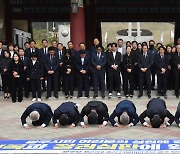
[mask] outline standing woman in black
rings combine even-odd
[[[67,49],[64,54],[66,56],[64,56],[62,61],[63,65],[64,81],[63,79],[64,84],[65,96],[67,99],[70,96],[71,99],[73,96],[73,88],[74,84],[73,86],[74,78],[74,60],[72,56],[71,55],[71,50]]]
[[[16,90],[18,93],[18,102],[21,103],[23,98],[22,97],[22,81],[23,83],[22,75],[24,67],[24,65],[22,61],[21,61],[18,53],[14,53],[12,60],[9,65],[9,70],[11,81],[12,98],[12,102],[15,103],[16,101]]]
[[[10,96],[10,80],[8,67],[11,60],[10,56],[10,52],[8,51],[4,51],[3,55],[1,56],[3,57],[0,62],[0,66],[1,72],[2,82],[4,94],[4,98],[9,98]]]

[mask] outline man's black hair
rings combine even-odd
[[[97,114],[95,112],[91,112],[88,116],[88,123],[91,124],[97,124],[98,118]]]
[[[69,118],[66,114],[62,114],[59,118],[59,123],[63,126],[70,124],[70,122]]]

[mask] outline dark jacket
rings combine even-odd
[[[166,54],[165,53],[162,59],[160,54],[156,54],[155,58],[155,62],[157,70],[157,74],[162,74],[161,68],[162,70],[162,68],[166,69],[166,73],[165,71],[166,74],[168,71],[169,58],[170,57]]]
[[[11,58],[3,58],[0,60],[0,64],[1,74],[4,75],[9,75],[10,71],[9,73],[9,68],[8,67],[11,61]],[[5,72],[2,70],[7,69],[7,71]]]
[[[51,120],[51,119],[53,115],[52,111],[50,106],[44,103],[42,103],[36,102],[38,103],[34,103],[27,107],[23,114],[22,113],[21,119],[22,125],[26,124],[26,119],[30,114],[33,111],[38,111],[40,115],[40,117],[38,121],[40,121],[45,124],[46,124],[46,126],[48,125]]]
[[[85,70],[87,73],[89,71],[91,63],[89,56],[85,56],[84,60],[84,64],[82,66],[82,63],[80,55],[78,56],[77,56],[75,61],[75,65],[79,73],[81,70]]]
[[[166,105],[164,100],[158,98],[154,98],[150,100],[147,105],[147,109],[139,116],[140,121],[142,124],[146,121],[144,119],[147,117],[151,119],[155,116],[153,115],[157,115],[155,114],[159,115],[162,120],[162,124],[163,123],[165,118],[168,117],[169,119],[168,123],[171,125],[172,124],[174,120],[174,116],[166,109]]]
[[[31,52],[32,54],[31,49],[32,48],[27,48],[29,49],[25,49],[25,55],[23,56],[30,58],[31,56]],[[38,56],[39,59],[39,49],[37,48],[35,48],[34,51]]]
[[[98,70],[96,68],[99,64],[101,66],[101,70],[105,70],[106,60],[106,54],[103,52],[101,52],[100,60],[97,56],[97,53],[93,53],[91,58],[92,68],[93,72],[97,72]]]
[[[116,54],[115,58],[114,60],[113,53],[113,52],[108,53],[107,56],[107,61],[108,69],[112,70],[114,69],[110,67],[115,64],[116,65],[118,66],[117,71],[120,71],[121,57],[121,53],[117,51]]]
[[[27,65],[27,78],[34,79],[38,79],[43,78],[43,69],[44,69],[42,61],[37,60],[35,64],[33,66],[33,64],[32,60],[30,60]]]
[[[45,66],[46,71],[48,72],[49,70],[53,70],[55,73],[56,71],[57,70],[59,65],[59,61],[57,55],[54,55],[51,61],[50,59],[50,55],[48,54],[47,53],[44,64]]]
[[[56,124],[57,122],[57,121],[62,114],[66,114],[71,120],[70,121],[71,125],[72,123],[76,125],[78,124],[80,116],[77,105],[75,104],[77,103],[69,102],[64,102],[66,103],[62,103],[54,112],[53,119],[53,124]]]
[[[173,54],[173,58],[174,68],[174,73],[178,73],[179,72],[178,65],[180,65],[180,55],[179,57],[177,52]]]
[[[143,68],[147,68],[147,70],[148,71],[144,72],[149,74],[150,73],[150,69],[152,65],[153,61],[152,56],[151,58],[151,54],[147,53],[146,58],[143,56],[143,53],[139,55],[138,63],[139,69]]]
[[[20,78],[23,77],[24,67],[24,65],[22,61],[20,59],[19,62],[16,64],[14,60],[11,60],[10,64],[9,62],[9,67],[8,67],[10,75],[10,77],[14,78],[13,73],[13,72],[17,72]]]
[[[123,57],[123,65],[126,71],[128,70],[126,69],[132,69],[133,70],[135,66],[135,55],[131,53],[128,57],[127,52]]]
[[[63,63],[63,70],[66,75],[67,69],[71,69],[71,74],[74,73],[74,57],[70,56],[72,57],[69,57],[69,59],[65,56],[64,56],[62,61]]]
[[[87,116],[90,114],[91,110],[96,110],[96,111],[98,115],[98,124],[102,124],[104,120],[105,121],[108,121],[109,117],[107,105],[104,103],[100,101],[89,101],[87,105],[83,107],[82,112],[81,110],[80,122],[84,122],[84,118],[85,114]]]
[[[109,120],[114,127],[115,122],[116,123],[114,119],[116,118],[114,117],[118,117],[118,121],[123,112],[127,112],[127,113],[130,118],[130,119],[129,123],[133,123],[133,125],[136,125],[137,124],[139,120],[138,116],[136,112],[136,108],[134,104],[130,101],[129,100],[125,100],[121,101],[121,102],[117,104],[116,108],[111,115],[109,119]]]

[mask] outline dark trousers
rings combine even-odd
[[[25,75],[23,78],[23,85],[25,97],[29,97],[29,93],[30,89],[29,91],[30,87],[30,82],[28,81],[27,80]]]
[[[151,67],[151,78],[152,76],[151,86],[154,87],[155,86],[155,82],[156,70],[156,65],[154,63]]]
[[[114,71],[116,70],[109,69],[109,74],[108,72],[109,78],[109,93],[112,93],[114,85],[113,87],[114,82],[115,84],[115,89],[117,92],[121,92],[121,83],[120,72],[118,71]]]
[[[174,70],[170,69],[172,70],[168,70],[167,81],[167,86],[168,90],[174,90],[175,88],[175,77]]]
[[[74,73],[70,73],[72,74],[64,74],[64,80],[63,78],[64,84],[63,82],[65,93],[65,95],[69,95],[73,96],[74,84]]]
[[[147,94],[150,94],[151,92],[151,77],[150,73],[145,73],[147,72],[144,73],[140,71],[139,74],[139,90],[140,94],[143,94],[143,84],[145,79],[146,83],[147,89]]]
[[[175,74],[175,94],[178,95],[179,95],[180,83],[180,71],[178,69],[177,72]]]
[[[120,67],[122,79],[122,84],[123,82],[122,86],[124,91],[124,67],[122,62],[121,61]]]
[[[167,74],[157,74],[157,78],[158,90],[158,95],[164,94],[162,95],[166,94],[167,88]]]
[[[16,102],[16,92],[18,92],[18,102],[21,102],[23,98],[22,95],[22,87],[23,79],[21,78],[16,78],[12,77],[11,80],[12,94],[12,101],[15,102]]]
[[[54,95],[58,95],[58,76],[57,72],[54,72],[54,74],[48,74],[47,77],[47,96],[50,97],[51,96],[52,88],[54,88]]]
[[[134,75],[133,79],[134,89],[138,89],[139,85],[139,69],[138,65],[136,65],[133,70]]]
[[[41,98],[41,80],[39,79],[31,79],[30,82],[31,83],[32,95],[33,98],[36,98],[36,91],[37,93],[38,98]]]
[[[133,71],[130,73],[128,73],[125,69],[124,74],[124,95],[129,95],[127,94],[133,95],[134,94],[133,90],[134,92],[134,83],[133,80],[134,82],[133,76],[134,78],[134,71]],[[130,91],[129,89],[130,86]]]
[[[84,74],[80,74],[79,72],[78,77],[78,95],[81,96],[82,95],[83,87],[85,90],[85,96],[89,95],[89,73]]]
[[[2,80],[2,84],[4,93],[10,93],[10,78],[8,76],[10,75],[1,75]]]
[[[47,90],[46,89],[45,81],[47,76],[47,72],[45,71],[44,71],[43,78],[45,79],[41,80],[41,83],[43,90]],[[44,66],[44,70],[45,70],[47,70],[45,68]]]
[[[98,86],[100,83],[101,94],[104,95],[105,93],[105,70],[101,70],[99,71],[95,71],[93,74],[94,89],[94,95],[98,95]]]
[[[62,90],[64,90],[63,81],[63,70],[60,66],[58,72],[58,91],[60,91],[60,87],[62,87]]]

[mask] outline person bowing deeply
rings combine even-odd
[[[86,115],[88,118],[88,123],[91,124],[100,124],[99,127],[102,128],[107,124],[109,118],[108,109],[107,105],[104,103],[100,101],[91,101],[89,102],[88,102],[86,106],[84,106],[82,110],[80,116],[81,114],[80,119],[80,123],[83,128],[86,128],[87,127],[84,122],[84,116]]]
[[[129,127],[134,126],[138,123],[139,119],[137,113],[136,114],[136,109],[135,105],[130,101],[128,100],[124,100],[117,104],[117,105],[115,109],[111,115],[109,119],[110,122],[113,126],[118,127]],[[118,117],[119,124],[114,120],[116,116],[117,117]]]
[[[37,126],[39,127],[37,128],[43,128],[47,126],[51,120],[51,119],[53,115],[53,113],[50,106],[44,103],[40,102],[35,102],[37,103],[34,103],[27,107],[23,114],[22,114],[21,118],[22,126],[23,124],[24,128],[29,129],[32,127],[28,126],[27,121],[26,123],[26,119],[29,115],[29,117],[32,121],[32,125]]]
[[[140,122],[146,127],[152,128],[150,127],[157,128],[161,128],[159,127],[163,128],[169,126],[173,123],[174,119],[174,116],[167,110],[166,105],[164,100],[158,98],[154,98],[150,100],[147,105],[147,109],[139,116]],[[150,124],[149,124],[144,120],[147,116],[150,120]],[[164,120],[166,117],[169,118],[169,121],[165,123],[164,124]]]
[[[53,119],[53,123],[55,127],[55,128],[59,128],[59,125],[60,123],[61,126],[69,125],[69,128],[73,128],[74,127],[78,124],[80,116],[78,109],[78,105],[76,103],[72,102],[65,102],[61,104],[54,112]],[[58,119],[59,121],[59,124],[58,123]]]

